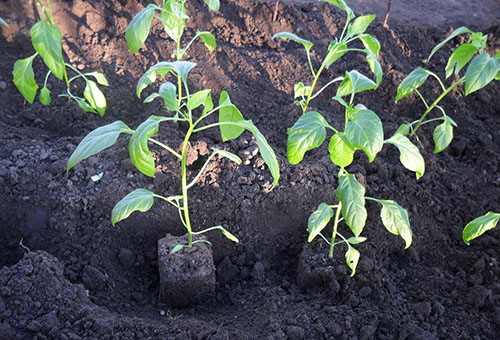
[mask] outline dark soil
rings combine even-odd
[[[157,23],[145,47],[133,56],[128,52],[123,34],[127,24],[149,1],[53,1],[54,15],[63,32],[67,60],[84,69],[104,71],[111,85],[105,89],[109,108],[104,118],[80,111],[75,104],[54,96],[51,107],[26,103],[13,85],[11,71],[15,60],[33,54],[28,30],[35,21],[34,2],[0,1],[0,16],[11,25],[0,33],[0,39],[0,205],[0,339],[465,339],[499,339],[500,327],[500,229],[492,230],[466,247],[460,236],[465,223],[491,210],[500,211],[500,86],[497,82],[467,97],[458,88],[442,104],[458,125],[451,147],[437,155],[432,153],[431,125],[421,130],[419,136],[421,151],[426,161],[426,173],[419,181],[400,165],[397,149],[386,146],[372,164],[359,151],[348,171],[364,178],[368,196],[396,200],[409,211],[414,237],[412,246],[406,251],[402,240],[383,229],[377,204],[368,202],[367,241],[357,247],[362,255],[356,276],[351,277],[340,248],[332,261],[319,241],[305,246],[307,217],[323,201],[335,204],[336,168],[330,161],[326,146],[307,154],[302,164],[293,167],[286,162],[286,131],[301,114],[293,102],[293,83],[310,80],[305,54],[299,45],[271,40],[272,34],[286,29],[316,43],[313,63],[317,65],[333,36],[344,24],[342,12],[324,2],[280,1],[274,22],[275,1],[222,1],[220,13],[209,12],[201,0],[189,1],[187,39],[198,29],[213,31],[219,44],[216,52],[209,55],[201,43],[194,43],[189,59],[199,64],[191,73],[190,83],[193,89],[212,88],[216,95],[226,89],[247,120],[252,119],[275,149],[282,169],[279,186],[269,193],[272,178],[256,151],[256,142],[247,132],[237,140],[223,144],[216,129],[196,136],[191,149],[192,173],[201,167],[211,145],[238,153],[245,162],[239,167],[223,159],[216,162],[191,191],[192,224],[201,228],[222,224],[241,240],[236,245],[217,232],[209,233],[218,277],[215,298],[187,309],[170,308],[160,302],[156,242],[167,234],[183,235],[183,229],[175,209],[158,201],[148,213],[136,213],[113,228],[109,217],[114,204],[131,190],[142,187],[164,194],[179,193],[179,165],[174,158],[159,153],[156,179],[145,178],[127,160],[126,141],[76,166],[66,177],[65,162],[80,140],[93,129],[119,119],[134,127],[151,115],[166,113],[159,103],[144,104],[134,95],[136,81],[153,63],[168,59],[173,46]],[[498,1],[459,2],[445,1],[395,1],[388,29],[381,27],[386,1],[356,1],[353,6],[360,14],[376,13],[380,16],[368,31],[382,41],[381,62],[385,76],[380,88],[359,95],[358,101],[379,114],[389,137],[402,122],[415,120],[424,109],[415,96],[394,104],[397,85],[411,70],[422,65],[435,44],[461,24],[488,33],[490,51],[499,51]],[[329,99],[334,95],[333,87],[311,104],[335,126],[342,126],[342,108]],[[367,70],[364,59],[350,53],[331,67],[320,80],[323,84],[350,69]],[[461,41],[457,39],[440,51],[427,66],[443,74],[447,54]],[[299,260],[320,276],[311,283],[298,285],[296,278]],[[166,123],[158,136],[176,146],[182,142],[182,131]],[[49,82],[53,94],[64,92],[64,84],[51,78]],[[428,97],[437,94],[437,85],[431,83],[423,90]],[[38,60],[36,77],[40,82],[46,71]],[[103,172],[103,178],[96,183],[89,177]]]

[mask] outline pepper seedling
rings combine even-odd
[[[372,200],[382,205],[381,218],[384,225],[389,231],[403,238],[407,249],[412,243],[412,234],[407,211],[393,200],[384,200],[365,196],[365,187],[351,174],[345,169],[353,162],[355,150],[363,150],[371,163],[385,143],[394,145],[400,150],[402,163],[409,169],[416,172],[418,177],[423,174],[423,159],[418,150],[403,135],[384,141],[382,122],[376,113],[360,104],[354,106],[354,98],[357,93],[377,88],[382,79],[382,69],[377,59],[380,49],[380,44],[376,38],[365,32],[375,15],[368,15],[356,17],[352,9],[342,0],[324,0],[340,8],[348,15],[340,37],[333,40],[329,46],[328,51],[317,71],[314,67],[309,53],[314,43],[287,32],[276,33],[274,37],[292,40],[304,46],[313,80],[311,85],[304,85],[301,81],[294,86],[294,97],[300,99],[295,103],[302,107],[303,114],[288,131],[287,156],[290,164],[297,164],[301,162],[306,152],[321,146],[325,140],[327,129],[333,131],[328,148],[332,162],[338,166],[338,186],[335,191],[338,201],[335,205],[321,203],[308,219],[308,243],[318,236],[330,245],[329,258],[333,257],[334,246],[343,243],[348,247],[344,257],[354,276],[361,253],[353,246],[367,240],[361,234],[366,224],[367,212],[365,205],[365,200]],[[316,92],[315,89],[321,73],[346,53],[352,51],[364,53],[370,69],[375,74],[375,81],[356,70],[352,70],[328,82]],[[332,99],[340,103],[345,109],[343,130],[333,126],[317,111],[308,111],[309,103],[329,86],[340,81],[336,94]],[[343,220],[354,234],[353,238],[341,234],[338,229]],[[328,240],[322,233],[333,217],[332,236]],[[349,43],[359,39],[366,49],[349,47]]]
[[[67,89],[65,94],[59,94],[77,102],[80,108],[87,112],[97,113],[102,117],[105,113],[107,105],[105,96],[97,85],[107,86],[109,85],[107,80],[103,74],[97,71],[85,73],[81,72],[76,68],[64,61],[62,45],[61,46],[62,36],[59,27],[55,24],[50,3],[50,0],[47,0],[47,5],[41,0],[37,0],[42,10],[42,15],[40,20],[31,28],[30,32],[32,44],[36,52],[28,58],[17,60],[14,65],[13,74],[13,79],[14,83],[20,92],[29,103],[33,103],[39,87],[35,79],[33,67],[33,61],[39,54],[42,58],[49,70],[46,75],[39,97],[40,102],[44,105],[50,105],[51,101],[51,91],[47,88],[48,77],[52,74],[57,78],[65,81]],[[81,78],[84,80],[86,85],[82,97],[77,96],[72,93],[70,86],[73,81]],[[68,77],[68,68],[77,74],[71,78]]]
[[[466,96],[483,88],[495,79],[500,81],[500,50],[493,58],[485,50],[488,37],[480,32],[474,32],[466,27],[460,27],[452,32],[447,38],[435,46],[427,59],[428,61],[441,47],[454,38],[463,34],[469,34],[469,39],[457,47],[449,57],[445,70],[446,79],[453,75],[458,77],[447,87],[442,79],[435,73],[425,68],[420,67],[411,72],[401,83],[398,87],[395,99],[396,102],[415,92],[423,103],[426,109],[419,119],[413,122],[403,124],[398,128],[397,134],[414,136],[422,125],[435,122],[442,122],[434,128],[433,139],[435,145],[434,153],[438,153],[446,149],[453,139],[453,128],[457,126],[453,119],[447,115],[443,107],[439,105],[440,101],[455,88],[463,84]],[[418,90],[430,76],[438,82],[442,92],[432,103],[428,102],[419,90]],[[426,120],[429,113],[436,111],[437,108],[442,116]],[[461,71],[468,64],[465,73],[459,77]]]
[[[186,21],[190,17],[186,15],[186,0],[162,0],[162,7],[155,4],[150,4],[136,15],[126,28],[125,39],[132,55],[137,52],[145,42],[149,35],[150,29],[154,18],[160,20],[163,25],[165,31],[170,38],[175,41],[176,45],[175,51],[171,52],[171,57],[178,61],[183,60],[186,55],[189,48],[197,38],[201,39],[210,53],[216,49],[216,41],[214,36],[208,31],[198,31],[185,47],[182,47],[182,37],[184,33]],[[219,0],[205,0],[205,2],[211,10],[216,11],[220,8]],[[179,101],[182,96],[183,86],[180,76],[177,80],[177,90],[179,94]]]
[[[68,171],[77,163],[113,145],[121,133],[130,134],[129,153],[131,161],[140,172],[150,177],[155,177],[155,163],[148,142],[161,147],[181,161],[181,194],[165,197],[145,189],[137,189],[127,195],[114,206],[111,219],[113,225],[126,218],[134,211],[145,212],[151,208],[156,197],[172,205],[178,210],[181,221],[188,234],[188,243],[175,246],[172,252],[178,251],[184,247],[190,247],[197,242],[208,242],[202,239],[193,241],[193,236],[217,229],[233,242],[238,242],[237,238],[220,225],[195,232],[191,223],[188,199],[188,189],[194,186],[215,156],[224,157],[239,164],[241,160],[238,156],[227,151],[215,148],[197,175],[188,183],[187,160],[188,145],[192,135],[210,128],[219,127],[223,142],[236,139],[246,130],[250,131],[257,141],[262,158],[268,166],[273,177],[273,187],[277,184],[279,177],[279,166],[274,152],[264,137],[251,120],[245,120],[239,110],[231,101],[227,92],[223,91],[220,95],[218,106],[214,107],[211,95],[211,89],[204,89],[194,93],[190,92],[187,81],[188,73],[197,64],[187,61],[176,61],[172,62],[160,62],[149,69],[140,79],[135,90],[139,98],[143,90],[155,81],[158,75],[164,77],[169,73],[181,79],[184,88],[183,95],[179,95],[174,84],[167,80],[160,86],[159,91],[153,93],[145,99],[146,103],[158,98],[162,98],[168,111],[175,113],[173,116],[151,116],[134,131],[120,120],[94,130],[81,141],[69,159],[67,166]],[[185,122],[188,126],[179,154],[171,147],[152,137],[158,130],[161,122]],[[200,124],[217,111],[219,115],[219,122],[210,124]]]

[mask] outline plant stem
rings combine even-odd
[[[325,68],[326,64],[324,61],[318,70],[311,85],[311,88],[305,104],[303,110],[303,115],[306,111],[312,96],[315,87],[320,75],[324,68]]]
[[[413,136],[416,132],[429,112],[436,107],[439,102],[453,89],[457,86],[465,81],[465,77],[461,77],[457,82],[453,84],[440,95],[427,109],[419,120],[417,125],[410,135],[411,136]]]
[[[193,133],[193,125],[191,121],[189,121],[189,128],[184,139],[182,148],[181,159],[181,169],[182,191],[183,209],[185,226],[187,230],[188,234],[188,247],[191,248],[192,246],[192,230],[190,222],[189,209],[188,203],[187,184],[187,166],[186,162],[187,156],[187,148],[191,134]]]
[[[340,214],[342,206],[342,203],[339,201],[336,212],[335,217],[333,229],[331,242],[330,245],[329,258],[332,258],[333,256],[333,251],[335,243],[335,238],[337,234],[337,230],[339,222]]]

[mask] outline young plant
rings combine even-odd
[[[330,245],[329,257],[333,257],[334,246],[341,243],[348,247],[344,257],[354,276],[360,255],[354,246],[366,240],[361,234],[365,226],[367,217],[365,201],[372,200],[382,205],[381,218],[384,225],[389,231],[404,238],[406,248],[411,245],[412,235],[407,211],[394,201],[378,199],[365,196],[365,189],[354,174],[350,174],[346,169],[353,161],[356,150],[363,150],[371,163],[382,148],[384,143],[395,145],[400,151],[403,165],[417,174],[418,179],[424,172],[423,159],[417,148],[412,145],[406,137],[398,136],[384,141],[382,122],[376,113],[361,104],[354,105],[355,94],[377,88],[382,78],[382,70],[377,58],[380,48],[378,40],[365,32],[375,15],[355,17],[354,12],[341,0],[324,0],[344,10],[347,14],[346,22],[340,38],[336,38],[329,46],[327,54],[318,70],[314,69],[310,55],[313,43],[291,33],[281,32],[274,36],[289,39],[302,44],[305,48],[313,81],[309,87],[301,82],[295,85],[295,98],[300,98],[297,103],[302,108],[303,114],[288,132],[287,155],[290,164],[299,164],[307,151],[320,147],[325,140],[327,129],[333,131],[328,147],[331,161],[338,166],[338,186],[335,192],[339,202],[334,205],[322,202],[308,220],[309,243],[318,235]],[[364,53],[371,70],[375,75],[374,81],[356,70],[352,70],[334,79],[315,92],[316,84],[322,71],[350,50]],[[341,82],[333,99],[345,107],[344,120],[344,129],[330,125],[318,111],[307,111],[310,101],[320,94],[323,90],[335,82]],[[343,220],[355,236],[349,237],[345,236],[339,232],[339,226]],[[322,233],[333,218],[332,236],[328,240]],[[366,49],[352,48],[347,45],[355,40],[360,40]]]
[[[32,44],[36,52],[28,58],[17,60],[14,65],[13,74],[13,80],[15,85],[27,101],[32,104],[35,98],[39,86],[36,81],[33,69],[33,62],[34,58],[40,55],[49,70],[46,75],[40,94],[39,100],[44,105],[50,105],[51,101],[51,91],[47,88],[48,77],[52,74],[57,78],[65,81],[67,89],[66,94],[61,94],[58,96],[65,96],[77,102],[80,108],[87,112],[97,113],[102,117],[105,113],[107,104],[105,96],[99,88],[98,85],[108,86],[108,82],[103,74],[97,71],[86,73],[82,73],[76,68],[64,61],[61,42],[62,38],[61,31],[55,23],[52,13],[50,0],[47,0],[46,6],[42,0],[37,0],[42,9],[41,19],[31,28],[30,32]],[[73,81],[82,77],[86,84],[83,94],[83,98],[75,95],[71,92],[70,86]],[[77,74],[71,78],[68,77],[68,69],[69,69]]]
[[[182,47],[182,37],[184,33],[186,21],[190,17],[186,15],[186,10],[185,6],[186,0],[162,0],[162,7],[155,4],[150,4],[136,15],[126,28],[125,38],[128,46],[132,54],[137,52],[144,43],[149,35],[152,19],[156,18],[161,21],[168,36],[175,41],[176,45],[175,51],[171,52],[171,57],[178,61],[183,59],[187,55],[187,51],[194,41],[199,37],[208,49],[210,53],[216,48],[216,41],[214,36],[208,31],[198,31],[185,47]],[[220,8],[219,0],[205,0],[205,2],[211,10],[216,11]],[[183,87],[180,76],[177,80],[177,90],[179,94],[179,101],[182,96]]]
[[[460,27],[453,32],[443,41],[436,45],[429,55],[428,60],[443,46],[449,41],[462,34],[469,34],[469,40],[456,48],[449,58],[445,70],[446,79],[453,75],[458,76],[463,68],[468,64],[465,74],[455,78],[449,86],[445,86],[445,82],[436,74],[422,67],[415,69],[402,81],[397,90],[396,103],[401,99],[415,92],[422,101],[426,109],[418,120],[403,124],[399,127],[398,134],[414,136],[422,125],[434,122],[442,122],[434,128],[433,137],[435,146],[434,153],[438,153],[446,149],[453,139],[453,127],[457,126],[453,119],[447,115],[443,107],[439,105],[440,101],[455,88],[463,84],[466,96],[484,87],[495,79],[500,81],[500,51],[493,58],[485,51],[487,36],[479,32],[474,32],[466,27]],[[430,76],[435,78],[443,91],[430,105],[418,89]],[[426,120],[429,113],[437,110],[440,112],[442,116]]]
[[[166,80],[160,87],[158,92],[153,93],[144,100],[148,103],[156,98],[162,98],[168,111],[174,112],[174,116],[151,116],[134,131],[120,120],[94,130],[82,140],[69,159],[67,166],[68,171],[77,163],[113,145],[121,133],[130,134],[129,149],[130,159],[137,169],[147,176],[155,177],[155,163],[148,142],[161,147],[181,161],[181,194],[165,197],[145,189],[134,190],[117,203],[113,209],[111,219],[113,225],[126,218],[134,211],[145,212],[151,208],[155,198],[162,199],[177,208],[182,223],[186,229],[189,243],[176,246],[171,252],[177,252],[184,247],[190,247],[197,242],[209,242],[204,240],[193,241],[193,235],[201,234],[211,230],[218,229],[230,240],[238,242],[237,238],[220,225],[197,231],[193,227],[191,223],[188,196],[188,191],[199,179],[209,163],[217,155],[227,158],[239,164],[241,160],[238,156],[227,151],[215,148],[197,175],[188,182],[187,159],[188,144],[192,135],[210,128],[219,127],[223,142],[237,138],[246,130],[250,131],[257,141],[261,155],[268,166],[274,179],[273,187],[277,184],[279,177],[279,166],[274,152],[264,137],[251,120],[245,120],[240,112],[230,99],[228,94],[224,91],[220,94],[219,103],[214,109],[210,88],[191,93],[187,81],[188,73],[197,64],[186,61],[176,61],[172,62],[160,62],[149,69],[140,79],[135,90],[139,98],[143,90],[155,81],[158,75],[164,77],[169,73],[181,79],[184,90],[183,95],[179,95],[174,84]],[[185,122],[188,126],[179,154],[171,147],[152,137],[158,130],[161,122]],[[219,122],[210,124],[200,124],[217,111],[219,115]]]
[[[8,27],[8,26],[7,22],[3,21],[5,20],[0,17],[0,24],[5,26]]]

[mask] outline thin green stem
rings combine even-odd
[[[44,87],[47,87],[47,82],[49,77],[52,72],[49,70],[46,75],[44,82]]]
[[[189,128],[186,134],[183,142],[181,160],[181,171],[182,191],[183,207],[185,227],[186,227],[188,234],[188,247],[192,247],[192,229],[190,221],[188,200],[187,185],[187,148],[191,134],[193,133],[193,125],[191,121],[189,121]]]
[[[303,108],[303,115],[306,111],[312,96],[312,94],[314,91],[314,89],[321,73],[326,66],[326,62],[324,61],[318,70],[315,76],[311,85],[310,91],[305,104]]]
[[[200,170],[195,178],[187,185],[187,189],[191,188],[199,179],[212,159],[214,158],[217,153],[215,152],[213,152],[208,158]]]
[[[156,144],[162,147],[171,153],[176,157],[179,159],[182,159],[182,156],[170,147],[168,145],[164,144],[157,140],[150,137],[148,140],[155,144]]]
[[[310,54],[310,50],[308,49],[306,49],[306,53],[308,61],[309,66],[312,74],[314,78],[316,75],[316,73],[315,73]]]
[[[192,232],[194,236],[195,235],[199,235],[213,230],[224,230],[224,228],[220,225],[219,225],[205,229],[201,231],[196,232]]]
[[[160,196],[162,195],[153,194],[153,196],[161,199],[171,204],[179,210],[181,210],[181,208],[179,204],[178,203],[178,199],[182,197],[180,196],[168,197]],[[176,202],[173,202],[174,201]]]
[[[337,231],[339,222],[340,214],[342,206],[342,203],[339,201],[336,212],[335,217],[333,229],[332,234],[331,241],[330,245],[329,258],[332,258],[333,256],[333,251],[335,243],[335,238],[337,234]]]
[[[423,96],[420,91],[419,92],[417,88],[416,90],[415,90],[420,98],[424,104],[427,110],[429,107],[429,106],[427,102]]]
[[[344,77],[337,77],[329,82],[325,85],[313,95],[312,94],[311,100],[315,98],[320,94],[329,86],[334,83],[339,81],[343,81],[344,79]]]
[[[441,80],[435,73],[428,71],[430,75],[434,77],[439,83],[443,91],[446,91],[446,88]]]

